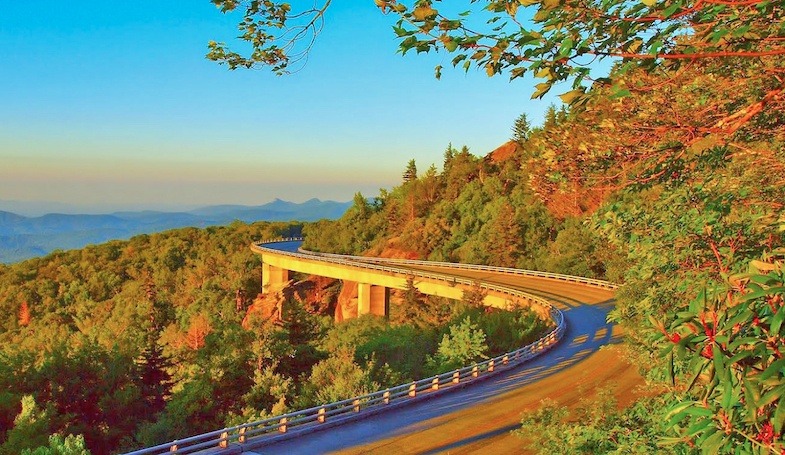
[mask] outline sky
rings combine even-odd
[[[396,18],[383,15],[370,0],[337,0],[329,8],[323,33],[318,37],[305,66],[294,74],[279,77],[266,70],[231,70],[204,57],[210,40],[234,43],[237,16],[223,16],[209,0],[108,2],[104,0],[14,2],[0,0],[0,165],[0,210],[96,213],[125,209],[177,210],[217,204],[259,205],[277,198],[295,202],[311,199],[349,201],[358,190],[369,198],[400,183],[407,162],[414,158],[421,173],[432,164],[440,165],[447,145],[467,146],[474,155],[483,156],[510,139],[513,122],[523,112],[537,125],[554,97],[531,101],[532,81],[509,81],[507,76],[488,78],[483,71],[452,69],[450,54],[396,54],[398,42],[391,28]],[[441,81],[434,77],[434,65],[444,65]]]

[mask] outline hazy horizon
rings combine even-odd
[[[230,202],[222,203],[189,205],[185,204],[132,204],[90,204],[68,203],[53,201],[34,201],[0,200],[0,212],[8,212],[27,217],[35,217],[50,214],[85,215],[100,215],[121,212],[140,212],[149,211],[172,212],[186,212],[208,207],[225,205],[230,206],[245,206],[250,207],[261,206],[279,200],[299,204],[315,199],[325,202],[331,202],[348,203],[350,199],[343,200],[317,197],[293,200],[277,197],[255,203],[238,203]]]
[[[449,54],[400,55],[392,28],[395,18],[383,15],[372,1],[336,3],[329,8],[323,33],[318,37],[306,66],[296,73],[278,78],[267,71],[232,71],[204,58],[209,40],[233,42],[238,16],[224,16],[208,1],[183,5],[144,0],[121,4],[92,1],[69,3],[45,0],[33,3],[17,2],[6,5],[0,19],[0,38],[6,46],[0,61],[0,161],[0,200],[47,201],[84,207],[187,207],[220,204],[258,205],[274,198],[297,201],[317,198],[347,201],[358,191],[371,198],[380,189],[399,184],[408,160],[415,159],[422,173],[432,164],[441,165],[447,145],[468,146],[474,155],[485,155],[509,139],[514,120],[523,112],[537,125],[548,105],[558,101],[555,95],[531,101],[531,80],[508,81],[505,76],[488,78],[484,71],[451,69]],[[434,65],[445,65],[441,80],[434,78]]]

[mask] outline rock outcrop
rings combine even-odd
[[[259,294],[248,308],[242,323],[243,327],[247,329],[255,324],[274,323],[282,321],[285,316],[285,303],[293,300],[303,305],[306,310],[312,314],[329,315],[336,309],[337,293],[336,286],[337,280],[323,277],[314,276],[304,280],[296,282],[292,280],[278,285],[272,285],[268,288],[266,293]]]

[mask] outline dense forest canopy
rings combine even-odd
[[[15,454],[32,449],[69,454],[104,454],[150,446],[191,435],[348,398],[450,370],[524,346],[549,329],[549,322],[522,308],[492,313],[481,309],[481,300],[466,298],[465,304],[424,297],[411,285],[395,299],[388,319],[369,316],[336,324],[331,309],[341,283],[327,280],[324,288],[304,279],[260,295],[261,258],[250,251],[249,242],[300,235],[302,223],[234,223],[230,226],[181,229],[62,252],[0,268],[0,307],[9,317],[0,322],[0,454]]]

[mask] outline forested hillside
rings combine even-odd
[[[627,331],[625,351],[660,394],[640,401],[630,412],[593,420],[583,427],[571,423],[553,432],[546,428],[561,411],[545,412],[526,422],[526,432],[544,434],[544,451],[603,453],[610,451],[687,452],[703,445],[704,450],[781,451],[785,407],[778,404],[785,391],[783,349],[783,233],[785,225],[785,108],[781,93],[783,58],[764,60],[727,59],[716,62],[695,62],[685,68],[652,72],[631,69],[617,79],[635,95],[615,97],[616,88],[596,86],[591,97],[569,108],[550,108],[543,126],[532,128],[524,115],[513,123],[513,142],[482,158],[448,145],[440,171],[434,165],[422,173],[412,160],[403,169],[402,184],[370,200],[357,193],[353,207],[339,220],[306,226],[308,248],[359,254],[389,254],[436,260],[523,267],[607,279],[624,284],[610,317]],[[608,440],[614,430],[628,436]]]
[[[28,217],[0,210],[0,263],[6,264],[44,255],[56,250],[78,249],[91,244],[98,244],[113,240],[123,240],[139,234],[148,234],[183,227],[201,227],[226,225],[236,220],[246,222],[263,221],[313,221],[324,218],[333,219],[340,217],[350,204],[346,202],[323,201],[314,199],[301,203],[293,203],[277,199],[269,203],[258,206],[225,205],[205,207],[185,212],[160,212],[156,211],[128,212],[119,212],[103,215],[87,215],[51,213],[42,216]]]
[[[341,283],[326,279],[288,283],[260,294],[260,260],[249,250],[249,242],[301,234],[300,223],[234,223],[228,227],[186,228],[51,255],[0,268],[0,309],[6,317],[0,322],[0,454],[13,454],[49,446],[57,453],[82,454],[84,447],[94,454],[116,453],[359,395],[445,371],[528,344],[547,329],[550,323],[523,309],[489,312],[482,309],[476,292],[465,304],[424,297],[412,285],[395,297],[389,319],[370,316],[336,325],[333,311]]]

